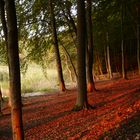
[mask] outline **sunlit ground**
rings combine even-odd
[[[128,80],[122,80],[122,79],[105,82],[99,82],[95,84],[98,90],[97,92],[91,93],[89,95],[89,103],[95,108],[91,110],[85,110],[77,112],[72,112],[71,110],[75,104],[76,98],[76,90],[71,90],[64,93],[58,93],[48,94],[41,96],[23,98],[23,115],[25,135],[25,139],[30,140],[32,139],[37,140],[43,139],[52,140],[63,140],[67,139],[72,140],[81,139],[85,140],[86,139],[90,140],[101,139],[119,139],[123,140],[128,139],[134,139],[139,137],[140,127],[140,122],[139,118],[140,112],[140,77],[136,77]],[[3,108],[3,114],[5,115],[0,117],[0,135],[2,140],[7,139],[8,140],[12,138],[11,133],[10,113],[10,109],[6,107],[7,108]]]

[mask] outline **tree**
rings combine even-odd
[[[108,70],[109,78],[112,79],[112,73],[110,61],[110,57],[109,44],[108,32],[107,32],[106,36],[107,40],[106,38],[107,42],[107,64]]]
[[[121,40],[122,38],[121,43],[121,48],[122,62],[122,77],[123,79],[127,79],[126,71],[126,67],[124,66],[126,66],[125,62],[126,58],[124,57],[126,57],[125,50],[125,39],[124,24],[124,19],[126,10],[126,6],[124,1],[122,0],[121,11],[121,36],[122,36]]]
[[[87,97],[87,92],[86,75],[86,59],[85,61],[86,55],[86,27],[85,10],[85,5],[84,0],[77,0],[77,53],[78,57],[77,60],[78,76],[78,81],[77,79],[78,85],[78,92],[77,97],[76,104],[73,109],[74,110],[80,110],[84,108],[88,108],[89,107]]]
[[[137,22],[136,27],[137,25],[137,58],[138,68],[138,72],[140,76],[140,59],[139,55],[140,51],[140,31],[139,33],[140,28],[138,27],[140,27],[139,18],[140,9],[137,5],[136,9],[137,15]]]
[[[13,139],[16,140],[22,140],[24,139],[24,135],[22,119],[22,115],[21,100],[21,91],[20,74],[19,58],[18,45],[18,38],[17,21],[16,16],[15,1],[13,0],[5,0],[6,9],[7,17],[7,21],[8,37],[7,35],[8,43],[8,55],[9,65],[9,69],[10,87],[11,112],[12,127],[13,135]]]
[[[53,0],[49,0],[50,8],[50,12],[51,20],[52,30],[53,40],[55,52],[57,67],[58,75],[60,87],[61,91],[65,91],[66,90],[64,80],[63,78],[62,67],[60,55],[58,43],[57,34],[56,29],[56,25],[54,11]]]
[[[6,25],[5,12],[4,5],[5,7],[5,2],[2,0],[0,0],[0,9],[1,21],[3,29],[5,39],[6,45],[7,48],[7,29]]]
[[[1,111],[3,99],[1,90],[1,86],[0,89],[0,115],[2,115],[2,109]]]
[[[87,91],[89,92],[93,92],[91,91],[96,90],[95,85],[93,80],[93,76],[92,72],[93,68],[93,41],[92,26],[91,11],[91,7],[92,5],[91,0],[87,0],[87,34],[88,38],[87,53],[87,82],[88,80],[87,87]]]

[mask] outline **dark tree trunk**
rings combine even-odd
[[[125,5],[123,1],[123,0],[122,1],[121,14],[121,33],[122,37],[121,44],[121,48],[122,62],[122,77],[123,79],[127,79],[127,75],[125,65],[126,67],[125,60],[126,60],[125,57],[126,57],[125,54],[125,38],[124,25],[124,18],[125,14],[126,10],[125,12],[126,8],[125,10]]]
[[[11,99],[10,97],[11,103],[11,117],[12,123],[13,139],[16,140],[22,140],[24,139],[24,135],[22,119],[22,115],[21,100],[21,92],[20,75],[19,57],[18,46],[18,35],[17,24],[16,13],[15,4],[14,0],[5,0],[7,16],[7,21],[8,37],[8,52],[9,64],[9,68],[10,88],[10,93]]]
[[[4,10],[5,2],[2,0],[0,0],[0,11],[1,21],[3,29],[5,40],[6,44],[6,48],[8,44],[7,43],[7,29],[5,17],[5,8]]]
[[[92,26],[91,11],[91,0],[87,0],[87,32],[88,38],[87,53],[87,82],[88,80],[87,87],[87,91],[89,92],[93,92],[91,91],[96,90],[95,85],[93,79],[93,75],[92,71],[93,67],[93,39]]]
[[[56,60],[57,66],[58,76],[59,80],[60,88],[61,91],[65,91],[66,90],[64,81],[63,76],[62,67],[60,55],[58,43],[57,35],[56,28],[55,17],[53,5],[53,0],[49,0],[50,8],[51,21],[52,29],[53,38],[55,51]]]
[[[78,44],[77,49],[77,55],[78,55],[77,59],[78,75],[78,91],[76,103],[75,108],[74,106],[73,110],[80,110],[84,108],[87,108],[88,106],[87,96],[87,92],[86,75],[86,58],[85,60],[86,56],[86,28],[85,11],[85,7],[84,0],[77,0],[77,46]]]
[[[140,53],[139,55],[140,51],[140,31],[139,33],[140,28],[138,27],[140,27],[139,18],[139,13],[140,9],[137,7],[136,6],[137,18],[137,58],[138,68],[138,72],[140,76]]]
[[[69,28],[70,27],[72,27],[73,30],[76,35],[77,35],[77,29],[74,21],[71,15],[70,9],[68,10],[67,8],[68,12],[67,14],[69,15],[66,15],[65,11],[62,9],[64,15],[68,23]]]
[[[3,100],[1,89],[1,86],[0,89],[0,115],[2,115],[2,105],[1,107]]]

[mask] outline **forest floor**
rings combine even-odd
[[[96,83],[97,92],[91,93],[88,94],[89,103],[95,108],[88,110],[84,110],[77,112],[71,111],[76,101],[76,89],[72,89],[66,92],[62,93],[56,93],[43,95],[39,96],[29,97],[23,98],[23,117],[25,137],[26,140],[140,140],[140,77],[134,77],[126,81],[122,79],[100,82]],[[3,108],[3,116],[0,116],[0,140],[8,140],[12,139],[11,127],[10,114],[10,108]]]

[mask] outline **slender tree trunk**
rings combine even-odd
[[[4,34],[5,41],[6,49],[8,51],[8,41],[7,36],[8,38],[7,32],[7,28],[5,16],[5,7],[4,9],[5,5],[5,2],[2,0],[0,0],[0,9],[1,21]],[[9,97],[9,102],[8,103],[9,107],[11,107],[11,103],[10,96]],[[9,63],[8,57],[7,58],[7,62]],[[7,56],[8,56],[8,52],[7,52]]]
[[[65,91],[66,90],[64,81],[63,76],[62,67],[60,55],[58,43],[57,33],[56,30],[56,26],[55,17],[53,5],[53,0],[49,0],[50,6],[50,12],[51,18],[52,30],[54,45],[56,58],[57,68],[59,81],[60,89],[61,91]]]
[[[2,105],[3,99],[1,90],[1,86],[0,89],[0,115],[2,115]]]
[[[106,34],[107,42],[107,59],[108,69],[109,79],[112,79],[112,73],[110,61],[110,57],[109,44],[108,33]]]
[[[73,30],[77,36],[77,29],[73,18],[71,14],[71,9],[72,3],[70,1],[66,1],[66,6],[67,4],[66,11],[64,11],[63,7],[62,9],[63,13],[68,23],[73,29]]]
[[[124,40],[122,39],[121,45],[121,49],[122,61],[122,78],[125,79],[126,77],[125,68],[125,64],[124,60],[125,62],[124,57]]]
[[[0,0],[0,17],[3,29],[5,40],[6,46],[6,50],[7,48],[7,30],[5,16],[5,11],[4,6],[5,4],[3,0]],[[2,105],[1,107],[2,103],[3,98],[2,98],[1,85],[0,87],[0,116],[2,113],[2,109],[1,111]]]
[[[99,75],[103,75],[102,67],[99,55],[99,53],[97,53],[96,58],[98,66],[99,74]]]
[[[7,16],[7,20],[8,38],[8,49],[9,67],[10,88],[11,104],[11,114],[12,126],[13,136],[13,140],[22,140],[24,139],[24,135],[22,119],[22,115],[21,100],[21,92],[20,75],[19,57],[18,46],[18,38],[17,21],[16,16],[15,1],[13,0],[5,0]]]
[[[66,61],[64,62],[66,62],[66,66],[69,73],[70,79],[73,83],[74,82],[74,78],[75,79],[72,71],[70,66],[69,65],[69,59],[67,55],[65,54]]]
[[[137,56],[138,70],[140,76],[140,54],[139,56],[140,50],[140,44],[139,37],[140,39],[139,32],[139,25],[137,25]]]
[[[3,0],[0,0],[0,11],[1,21],[3,29],[5,40],[6,46],[7,48],[7,29],[5,17],[5,9],[4,8],[5,4]]]
[[[140,51],[140,36],[139,29],[140,31],[139,27],[139,25],[140,27],[138,18],[139,8],[137,6],[137,58],[138,68],[138,72],[140,76],[140,53],[139,55]]]
[[[104,47],[104,54],[105,58],[106,70],[108,74],[109,72],[108,68],[107,55],[107,50],[105,45]]]
[[[77,29],[74,21],[71,15],[70,9],[68,14],[70,19],[71,26],[72,26],[75,33],[77,36]]]
[[[77,77],[77,73],[73,62],[70,55],[67,50],[64,46],[65,45],[61,44],[63,48],[63,49],[65,52],[67,56],[68,57],[72,67],[75,75],[76,76],[76,80],[78,76]]]
[[[125,48],[124,41],[124,33],[125,35],[124,30],[124,14],[125,10],[123,0],[122,2],[121,15],[121,33],[122,39],[121,44],[121,48],[122,62],[122,77],[123,79],[127,79],[125,67],[125,55],[124,46]]]
[[[87,0],[87,32],[88,38],[87,53],[87,82],[88,80],[87,87],[87,91],[89,92],[93,92],[91,91],[96,90],[95,85],[93,79],[93,75],[92,71],[93,67],[93,39],[92,26],[91,11],[92,11],[91,6],[92,5],[91,0]]]
[[[86,50],[86,28],[85,11],[85,7],[84,0],[77,0],[77,44],[78,42],[77,51],[77,55],[78,55],[77,59],[78,75],[78,91],[76,103],[75,108],[74,106],[73,110],[77,110],[77,111],[82,109],[84,108],[88,108],[87,92],[86,75],[86,52],[85,54]]]

